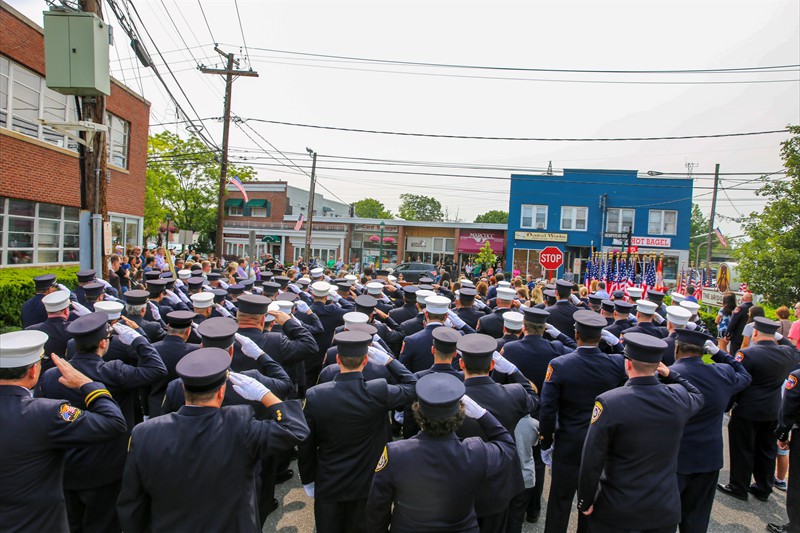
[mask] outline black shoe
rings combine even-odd
[[[526,521],[529,523],[534,523],[538,522],[540,512],[535,512],[537,513],[528,513],[526,516]]]
[[[754,496],[757,500],[764,502],[768,501],[770,493],[769,492],[765,493],[757,488],[756,485],[752,485],[748,488],[748,492]]]
[[[788,531],[787,526],[773,523],[768,523],[766,527],[767,530],[773,533],[787,533]]]
[[[286,471],[280,472],[276,474],[276,481],[275,479],[276,484],[281,484],[289,480],[293,477],[294,473],[292,469],[287,469]]]
[[[737,491],[730,486],[730,484],[726,484],[718,483],[717,485],[717,489],[722,492],[742,501],[747,501],[748,497],[747,493],[742,494]]]

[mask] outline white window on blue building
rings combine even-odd
[[[523,204],[521,207],[521,218],[520,227],[528,229],[545,229],[547,225],[547,219],[548,207],[545,205],[527,205]]]
[[[631,209],[609,208],[607,212],[606,232],[615,233],[626,233],[630,229],[633,233],[634,227],[635,209]]]
[[[649,210],[649,216],[648,233],[651,235],[677,235],[677,210]]]
[[[587,231],[588,207],[563,206],[561,212],[561,225],[560,229],[563,231]]]

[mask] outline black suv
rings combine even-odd
[[[434,270],[435,272],[435,266],[429,263],[415,262],[405,262],[397,266],[393,273],[395,275],[399,277],[401,273],[404,281],[416,283],[422,277],[431,277]]]

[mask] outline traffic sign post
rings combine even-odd
[[[539,262],[545,271],[556,270],[563,265],[564,255],[561,250],[554,246],[547,246],[539,253]]]

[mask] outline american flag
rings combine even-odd
[[[628,263],[627,276],[627,283],[626,288],[631,286],[635,286],[635,262],[632,257]]]
[[[230,177],[229,183],[233,185],[242,193],[245,203],[249,202],[248,201],[248,197],[243,184],[237,176]]]
[[[726,239],[722,233],[719,227],[718,227],[714,230],[716,235],[723,247],[728,247],[728,243]]]
[[[653,288],[656,284],[656,276],[655,265],[652,261],[648,263],[647,272],[645,278],[645,283],[648,288]],[[645,292],[646,295],[646,289]]]
[[[301,213],[294,227],[294,231],[299,231],[302,227],[305,218],[303,213]]]
[[[742,292],[748,292],[748,284],[745,282],[741,282],[740,285],[739,291]]]

